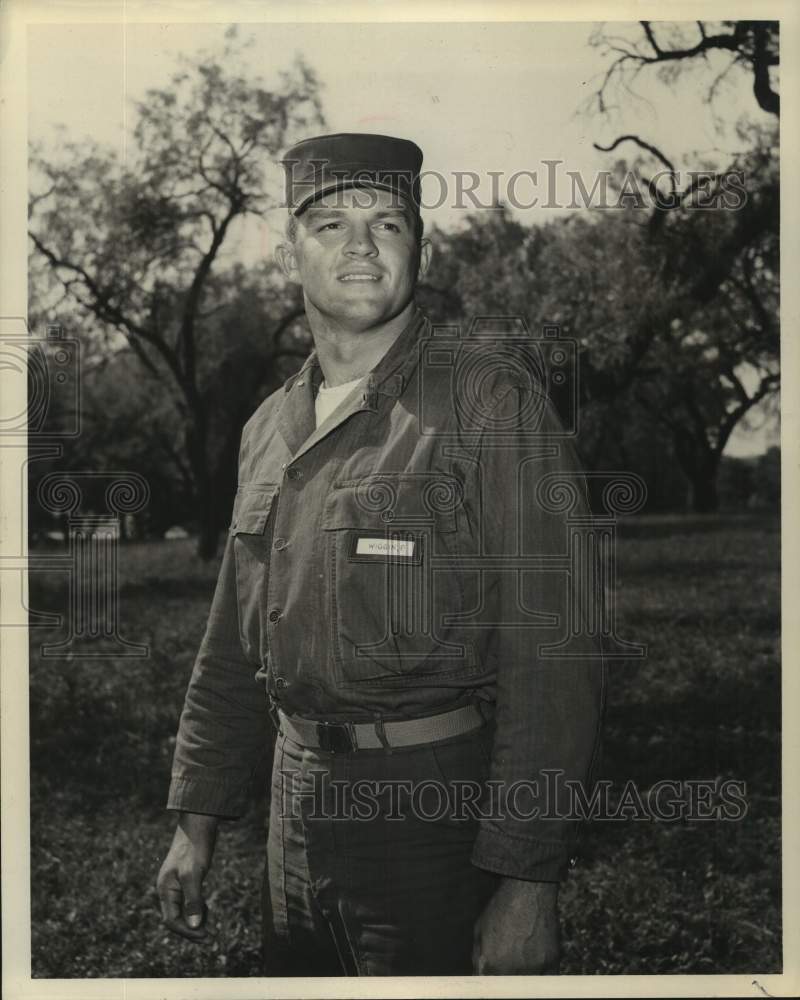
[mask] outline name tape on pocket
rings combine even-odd
[[[369,537],[358,538],[355,553],[357,555],[409,558],[414,558],[415,540],[392,539]]]

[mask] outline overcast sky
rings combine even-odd
[[[240,36],[255,38],[246,56],[249,70],[271,79],[301,53],[322,80],[324,109],[330,131],[378,131],[415,139],[425,152],[424,169],[451,175],[454,170],[502,171],[506,178],[518,170],[544,170],[542,160],[558,158],[589,177],[613,158],[592,149],[592,142],[608,142],[621,133],[635,131],[664,150],[677,165],[686,154],[711,155],[736,148],[734,135],[720,136],[713,128],[711,110],[699,100],[723,54],[704,71],[682,79],[672,90],[647,73],[636,83],[641,99],[628,96],[611,119],[578,112],[609,62],[588,45],[591,23],[516,23],[376,24],[257,24],[240,26]],[[221,46],[226,25],[146,24],[58,25],[29,27],[29,137],[51,138],[53,126],[62,123],[73,138],[85,135],[125,150],[125,134],[133,119],[132,99],[141,98],[148,87],[166,85],[178,55]],[[733,75],[717,103],[717,111],[730,122],[745,111],[761,118],[745,78]],[[457,223],[458,213],[446,207],[428,213],[442,227]],[[438,198],[435,180],[422,192],[429,205]],[[520,182],[518,194],[521,201],[532,195],[532,185]],[[615,32],[637,32],[637,25],[616,25]],[[539,207],[528,211],[527,222],[544,213]],[[629,144],[619,152],[632,158],[637,149]]]
[[[700,156],[726,164],[738,141],[730,128],[725,135],[715,131],[711,109],[700,100],[718,63],[684,77],[672,89],[645,73],[637,84],[638,98],[627,96],[610,119],[579,111],[609,63],[588,45],[591,23],[248,24],[240,26],[240,36],[256,40],[246,57],[248,70],[271,79],[300,53],[323,82],[322,100],[329,131],[374,131],[412,138],[424,149],[424,169],[452,177],[454,171],[502,172],[501,186],[517,170],[534,170],[539,176],[539,188],[520,182],[518,198],[546,197],[544,159],[563,159],[563,170],[580,170],[590,187],[597,170],[608,168],[616,155],[635,156],[636,149],[630,144],[611,156],[593,150],[592,142],[608,143],[622,132],[636,132],[659,147],[678,165],[696,166]],[[142,98],[148,88],[166,86],[179,54],[221,47],[226,24],[125,24],[39,25],[29,27],[28,65],[29,139],[57,144],[56,124],[64,126],[71,140],[86,137],[114,146],[125,157],[127,135],[134,119],[132,100]],[[285,216],[282,211],[263,222],[252,222],[235,233],[225,253],[251,261],[269,252]],[[763,121],[745,77],[731,75],[715,106],[718,115],[731,123],[744,114]],[[426,222],[450,229],[464,217],[448,204],[426,213]],[[526,224],[567,211],[537,207],[516,212]],[[739,434],[729,451],[746,452],[763,448],[761,439]],[[423,202],[430,204],[438,198],[435,180],[423,186]],[[268,177],[278,185],[280,169],[268,164]],[[636,25],[616,25],[618,33],[636,32]],[[488,179],[477,190],[483,199],[490,192]]]

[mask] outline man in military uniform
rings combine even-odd
[[[199,942],[206,936],[202,882],[211,862],[218,820],[242,814],[253,773],[270,733],[270,714],[277,725],[264,899],[266,973],[274,975],[528,973],[556,971],[559,952],[557,894],[574,849],[575,825],[551,779],[587,783],[595,760],[600,722],[604,672],[597,642],[575,617],[574,582],[549,569],[567,545],[563,513],[541,501],[542,489],[560,476],[582,487],[573,454],[540,384],[491,347],[475,355],[480,373],[477,403],[457,377],[459,344],[436,335],[414,300],[415,285],[431,263],[419,213],[422,152],[410,141],[384,136],[342,133],[299,142],[284,158],[290,214],[286,240],[276,251],[284,274],[302,288],[315,351],[297,374],[261,405],[243,430],[236,500],[218,583],[181,718],[168,805],[180,814],[173,842],[158,879],[163,916],[169,928]]]

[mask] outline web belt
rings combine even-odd
[[[481,727],[484,722],[482,714],[473,703],[441,714],[405,720],[347,723],[335,723],[290,716],[278,708],[281,732],[302,747],[338,753],[364,749],[397,748],[436,742],[470,732]]]

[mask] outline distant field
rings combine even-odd
[[[632,518],[622,529],[618,560],[619,633],[626,639],[648,644],[648,658],[611,664],[603,776],[621,788],[631,778],[644,791],[659,780],[733,778],[747,782],[747,815],[738,822],[593,822],[585,830],[582,858],[562,894],[566,974],[777,972],[781,970],[780,817],[779,521],[749,516],[732,518]],[[263,861],[265,802],[260,796],[244,819],[223,828],[208,885],[217,940],[205,950],[169,936],[159,924],[154,881],[174,824],[163,808],[178,716],[211,598],[217,568],[197,561],[190,541],[126,545],[121,552],[120,629],[125,638],[151,646],[148,659],[81,661],[41,660],[38,644],[57,639],[48,629],[32,629],[31,688],[32,971],[35,977],[145,977],[250,976],[259,974],[259,886]],[[34,578],[30,597],[37,610],[57,610],[63,595]]]

